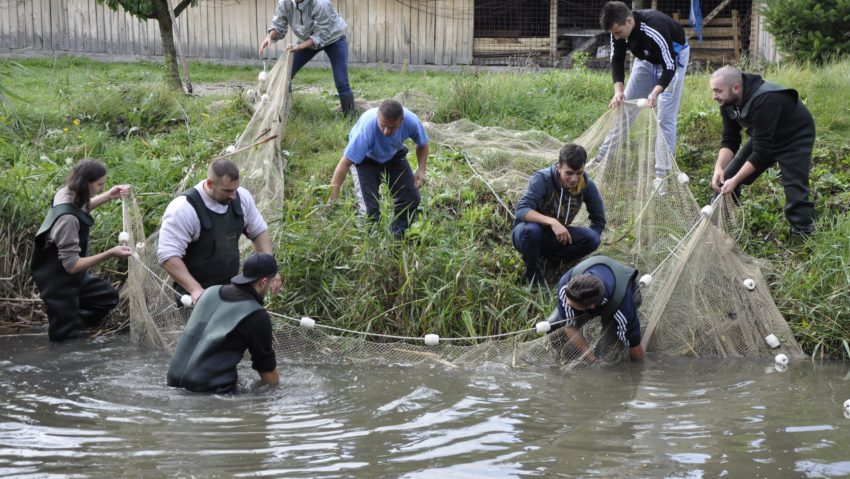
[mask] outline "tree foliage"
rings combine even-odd
[[[104,4],[114,11],[120,7],[128,13],[140,19],[157,19],[157,5],[166,3],[166,0],[97,0],[98,3]],[[178,2],[175,0],[174,9],[175,17],[179,16],[185,8],[196,5],[198,0],[182,0]]]
[[[775,38],[780,48],[795,59],[820,63],[830,59],[847,56],[850,52],[850,0],[768,0],[763,12],[767,22],[767,29]]]

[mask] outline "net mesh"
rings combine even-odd
[[[644,344],[649,350],[689,356],[751,357],[768,356],[781,351],[793,357],[803,354],[774,303],[758,263],[737,249],[735,240],[744,223],[736,206],[720,196],[709,212],[699,207],[687,186],[687,177],[678,170],[659,133],[654,111],[629,102],[606,113],[577,140],[593,159],[586,168],[602,194],[608,223],[599,252],[634,266],[653,279],[638,290]],[[449,367],[480,367],[487,364],[514,367],[557,366],[571,368],[589,364],[587,350],[595,353],[599,365],[623,359],[626,350],[602,321],[591,321],[582,329],[589,348],[573,346],[563,327],[543,336],[533,328],[494,336],[470,338],[441,338],[436,345],[427,345],[422,338],[405,338],[345,330],[272,311],[274,346],[280,361],[302,363],[346,363],[439,364]],[[524,191],[530,174],[555,162],[562,142],[538,131],[513,131],[462,120],[447,124],[425,123],[432,141],[463,153],[473,173],[484,181],[508,212]],[[288,111],[291,58],[287,54],[278,61],[259,91],[265,94],[231,156],[243,172],[242,184],[253,193],[275,242],[285,226],[274,220],[283,202],[283,159],[280,154]],[[132,196],[124,200],[124,229],[131,234],[134,257],[123,293],[129,297],[132,336],[139,344],[174,351],[189,311],[179,305],[172,281],[156,262],[156,233],[145,236],[137,203]],[[425,95],[407,91],[396,98],[428,120],[433,114],[435,101]],[[670,171],[662,180],[656,180],[656,163],[669,165]],[[773,350],[763,338],[774,333],[783,343]],[[574,224],[587,224],[586,212],[580,213]],[[748,289],[746,280],[752,280],[756,287]]]

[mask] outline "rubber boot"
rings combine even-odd
[[[353,93],[348,93],[350,94],[340,95],[339,99],[340,99],[341,110],[344,116],[349,117],[354,117],[356,113],[355,106],[354,97]]]

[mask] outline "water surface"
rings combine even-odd
[[[355,477],[362,478],[647,477],[695,478],[708,477],[850,477],[850,420],[843,416],[842,403],[850,397],[850,364],[797,361],[781,373],[768,361],[738,360],[698,360],[650,355],[645,364],[566,372],[555,370],[509,370],[499,367],[459,370],[437,367],[306,365],[282,364],[282,388],[271,390],[261,388],[236,397],[196,395],[165,387],[168,358],[163,352],[140,350],[125,337],[110,338],[102,342],[81,342],[50,350],[45,337],[0,338],[0,476],[63,477]],[[239,372],[244,379],[257,377],[247,366]]]

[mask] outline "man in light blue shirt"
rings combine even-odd
[[[349,142],[333,174],[329,202],[335,202],[348,171],[354,165],[352,175],[360,213],[377,221],[381,217],[378,199],[380,182],[386,181],[393,197],[394,218],[390,228],[395,239],[400,239],[414,217],[420,201],[419,188],[424,184],[427,158],[429,152],[428,137],[418,117],[394,100],[385,100],[379,106],[363,113],[349,134]],[[407,139],[414,141],[418,167],[414,174],[407,159],[408,149],[403,143]]]

